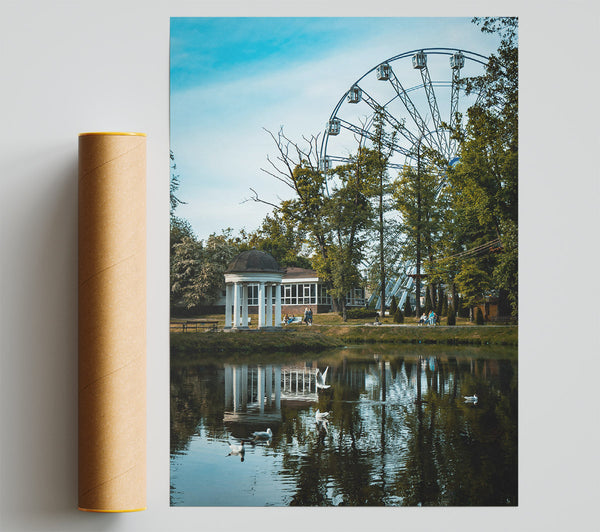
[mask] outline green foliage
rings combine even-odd
[[[246,245],[250,248],[254,248],[268,253],[272,255],[281,267],[298,267],[308,269],[312,267],[310,259],[302,255],[306,232],[298,227],[288,218],[277,212],[267,215],[258,229],[247,236]]]
[[[460,159],[457,165],[448,171],[448,191],[454,205],[453,230],[456,237],[454,241],[467,250],[499,238],[503,252],[492,255],[475,257],[457,262],[457,283],[467,305],[471,306],[488,291],[504,290],[511,304],[513,315],[517,316],[518,304],[518,64],[517,18],[499,17],[473,20],[485,33],[498,33],[502,40],[497,52],[491,56],[484,75],[465,79],[465,91],[480,94],[478,104],[469,108],[465,130],[456,133],[460,143]]]
[[[210,235],[206,242],[198,241],[192,236],[184,236],[179,243],[174,244],[171,256],[171,274],[170,278],[171,290],[171,304],[180,303],[190,309],[202,304],[214,304],[224,286],[224,273],[229,263],[239,251],[238,242],[230,237],[230,233],[226,231],[220,235],[214,234]]]
[[[477,307],[475,321],[477,325],[484,325],[484,318],[481,308]]]
[[[452,304],[449,304],[447,308],[447,314],[446,312],[447,320],[447,325],[452,326],[456,325],[456,313],[454,308]]]
[[[414,315],[414,312],[411,305],[410,301],[410,297],[407,296],[405,302],[404,310],[404,314],[406,317],[410,317]]]
[[[190,223],[186,220],[175,216],[171,216],[170,221],[170,252],[172,255],[174,248],[175,244],[181,243],[183,239],[187,237],[195,240],[195,236]]]
[[[346,310],[346,317],[349,319],[361,319],[374,318],[379,314],[376,310],[364,308],[350,308]],[[339,314],[342,315],[342,313]]]
[[[461,303],[468,307],[472,307],[480,301],[485,293],[491,287],[491,275],[489,268],[485,268],[485,264],[479,259],[472,259],[463,261],[462,266],[455,278],[456,285],[461,294]]]
[[[441,230],[443,226],[442,222],[446,207],[443,194],[438,197],[438,191],[440,179],[439,173],[433,166],[429,165],[417,171],[412,167],[405,167],[394,185],[394,194],[395,206],[401,215],[402,221],[400,226],[405,238],[401,246],[405,258],[414,260],[418,251],[422,259],[426,258],[430,261],[434,258],[442,236]]]
[[[402,312],[398,307],[393,315],[393,319],[395,323],[404,323],[404,316]]]
[[[362,279],[358,268],[364,258],[367,239],[373,212],[369,197],[369,192],[372,186],[371,176],[368,171],[367,166],[370,155],[366,150],[359,150],[357,156],[351,157],[349,164],[337,166],[332,173],[332,182],[329,195],[323,198],[322,213],[322,221],[328,227],[327,250],[326,257],[316,261],[317,270],[321,276],[331,282],[330,294],[340,303],[341,311],[345,312],[345,296],[351,289],[362,284]]]
[[[386,219],[386,213],[389,209],[390,183],[388,171],[388,163],[394,151],[395,140],[398,133],[398,127],[392,127],[391,131],[386,131],[386,116],[383,108],[377,107],[374,114],[371,140],[372,144],[371,149],[367,152],[368,156],[366,170],[371,177],[368,181],[372,188],[368,193],[373,205],[373,227],[378,238],[375,245],[371,246],[373,250],[371,258],[372,266],[368,274],[371,286],[379,289],[382,303],[381,316],[385,315],[386,285],[391,269],[389,265],[397,263],[397,247],[395,243],[396,223],[391,219]],[[388,241],[393,237],[392,242]],[[390,255],[390,250],[394,251]]]
[[[393,296],[391,300],[389,310],[391,315],[393,316],[398,308],[398,305],[397,300],[395,296]]]

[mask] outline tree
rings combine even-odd
[[[175,244],[171,256],[170,282],[171,290],[171,302],[172,308],[179,300],[188,309],[192,308],[200,302],[201,298],[196,285],[198,276],[199,276],[202,262],[202,243],[191,236],[184,236],[181,241]]]
[[[405,302],[404,313],[405,316],[409,317],[413,315],[413,313],[412,306],[411,306],[409,294],[407,294]]]
[[[401,216],[400,226],[405,237],[401,245],[402,252],[405,260],[416,264],[416,312],[419,316],[421,312],[420,296],[421,292],[421,277],[425,269],[429,278],[429,286],[426,299],[426,305],[429,309],[434,306],[434,300],[433,285],[437,280],[434,260],[438,252],[438,247],[443,240],[442,236],[443,220],[446,209],[445,196],[439,192],[439,173],[431,164],[422,169],[420,161],[416,168],[405,166],[395,184],[394,196],[395,205]]]
[[[224,272],[231,261],[239,251],[239,239],[232,239],[230,229],[219,235],[211,234],[205,243],[187,235],[178,243],[174,245],[174,250],[171,257],[171,283],[172,305],[181,302],[185,308],[190,309],[203,305],[213,304],[219,296],[224,286]]]
[[[398,305],[397,300],[395,296],[392,296],[391,302],[390,305],[390,315],[392,315],[393,316],[398,308]]]
[[[475,321],[477,325],[484,325],[484,318],[481,308],[477,307],[476,310],[476,314]]]
[[[452,304],[449,304],[447,308],[447,315],[446,313],[447,319],[447,324],[448,326],[452,326],[456,325],[456,313]]]
[[[381,317],[385,316],[387,259],[386,252],[386,228],[388,224],[384,223],[384,214],[388,209],[386,199],[389,194],[389,178],[387,170],[389,160],[393,153],[394,142],[397,134],[396,127],[389,135],[385,130],[385,112],[383,108],[377,108],[373,119],[374,132],[372,138],[372,154],[370,158],[370,170],[375,178],[373,195],[375,199],[377,218],[375,225],[378,236],[378,246],[377,261],[381,304],[380,313]]]
[[[295,224],[291,223],[289,217],[285,218],[277,211],[266,216],[259,228],[248,235],[246,242],[248,247],[264,251],[272,255],[281,267],[292,267],[311,268],[311,263],[309,258],[303,255],[304,251],[306,236],[306,231],[298,228]]]
[[[349,164],[337,166],[332,173],[336,177],[332,182],[332,189],[324,204],[325,219],[333,237],[330,245],[329,264],[320,273],[326,275],[330,272],[332,284],[331,294],[339,303],[344,322],[346,319],[346,294],[362,282],[358,267],[364,257],[367,232],[372,220],[373,211],[369,196],[372,189],[372,175],[369,171],[370,151],[360,147],[356,156],[351,156]]]
[[[397,323],[403,323],[404,321],[404,316],[400,308],[397,308],[393,316],[394,322]]]
[[[518,58],[517,19],[509,17],[474,19],[484,32],[500,34],[501,42],[496,54],[491,55],[484,75],[466,79],[466,91],[479,93],[478,102],[468,109],[465,130],[455,132],[460,144],[459,163],[449,171],[449,190],[455,203],[457,218],[462,220],[461,232],[464,237],[473,232],[474,239],[463,240],[465,249],[474,249],[475,245],[498,240],[502,251],[497,257],[463,260],[458,264],[460,284],[464,287],[469,276],[476,278],[480,298],[488,291],[494,290],[511,302],[513,316],[518,313]],[[473,300],[475,286],[468,288],[470,295],[467,299]]]
[[[334,301],[334,310],[340,310],[346,320],[345,300],[347,292],[362,281],[358,267],[364,255],[364,236],[372,216],[369,192],[373,189],[368,170],[369,154],[364,148],[345,165],[338,166],[326,176],[319,168],[316,158],[318,151],[318,136],[304,137],[304,145],[293,142],[280,130],[277,136],[269,132],[278,151],[275,160],[267,157],[270,167],[264,171],[290,188],[293,193],[292,198],[275,204],[262,199],[254,190],[252,199],[272,206],[275,212],[285,223],[293,226],[307,235],[307,241],[312,252],[311,263],[325,283]]]
[[[326,198],[323,192],[326,187],[325,176],[319,170],[318,159],[318,150],[319,136],[303,137],[304,145],[294,142],[286,136],[281,128],[277,135],[265,130],[271,137],[278,152],[274,160],[267,155],[268,168],[261,168],[264,172],[286,185],[292,193],[291,199],[273,203],[262,198],[256,191],[252,189],[252,200],[274,207],[273,213],[281,218],[282,222],[287,226],[295,227],[297,231],[307,235],[307,242],[311,251],[317,254],[319,262],[325,269],[329,261],[328,251],[332,241],[331,229],[326,220],[325,206]]]
[[[188,220],[174,216],[170,216],[170,246],[171,254],[173,253],[175,244],[180,243],[186,237],[195,238],[191,225]]]
[[[175,157],[173,152],[174,151],[170,150],[170,215],[173,216],[176,208],[179,204],[183,204],[185,203],[176,196],[176,193],[180,186],[179,175],[175,173],[176,169]]]

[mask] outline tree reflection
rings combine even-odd
[[[281,375],[288,375],[285,364],[275,365],[260,380],[261,391],[257,394],[252,376],[255,367],[246,366],[248,378],[247,400],[240,414],[258,424],[262,416],[277,414],[280,420],[268,449],[279,461],[277,475],[287,493],[289,504],[307,506],[338,505],[450,505],[517,505],[517,361],[459,357],[452,351],[432,356],[424,352],[419,356],[339,357],[327,358],[331,388],[317,393],[306,384],[306,376],[312,374],[317,364],[304,363],[307,371],[277,385]],[[225,424],[225,379],[222,367],[171,368],[171,453],[184,453],[199,424],[212,439],[227,439],[233,427]],[[314,416],[317,409],[330,413],[327,426],[317,423]],[[252,400],[262,402],[264,390],[266,400],[258,414],[252,413]],[[477,404],[464,404],[463,396],[474,393],[480,398]]]

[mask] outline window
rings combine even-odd
[[[326,286],[320,284],[317,286],[318,296],[318,304],[325,305],[330,305],[331,303],[331,297],[328,293]]]
[[[250,284],[249,286],[248,284],[248,305],[258,305],[258,285],[254,284]]]

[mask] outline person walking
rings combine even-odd
[[[305,307],[303,319],[303,321],[308,327],[308,307]]]
[[[308,311],[308,325],[312,326],[313,320],[313,313],[312,308],[309,308]]]

